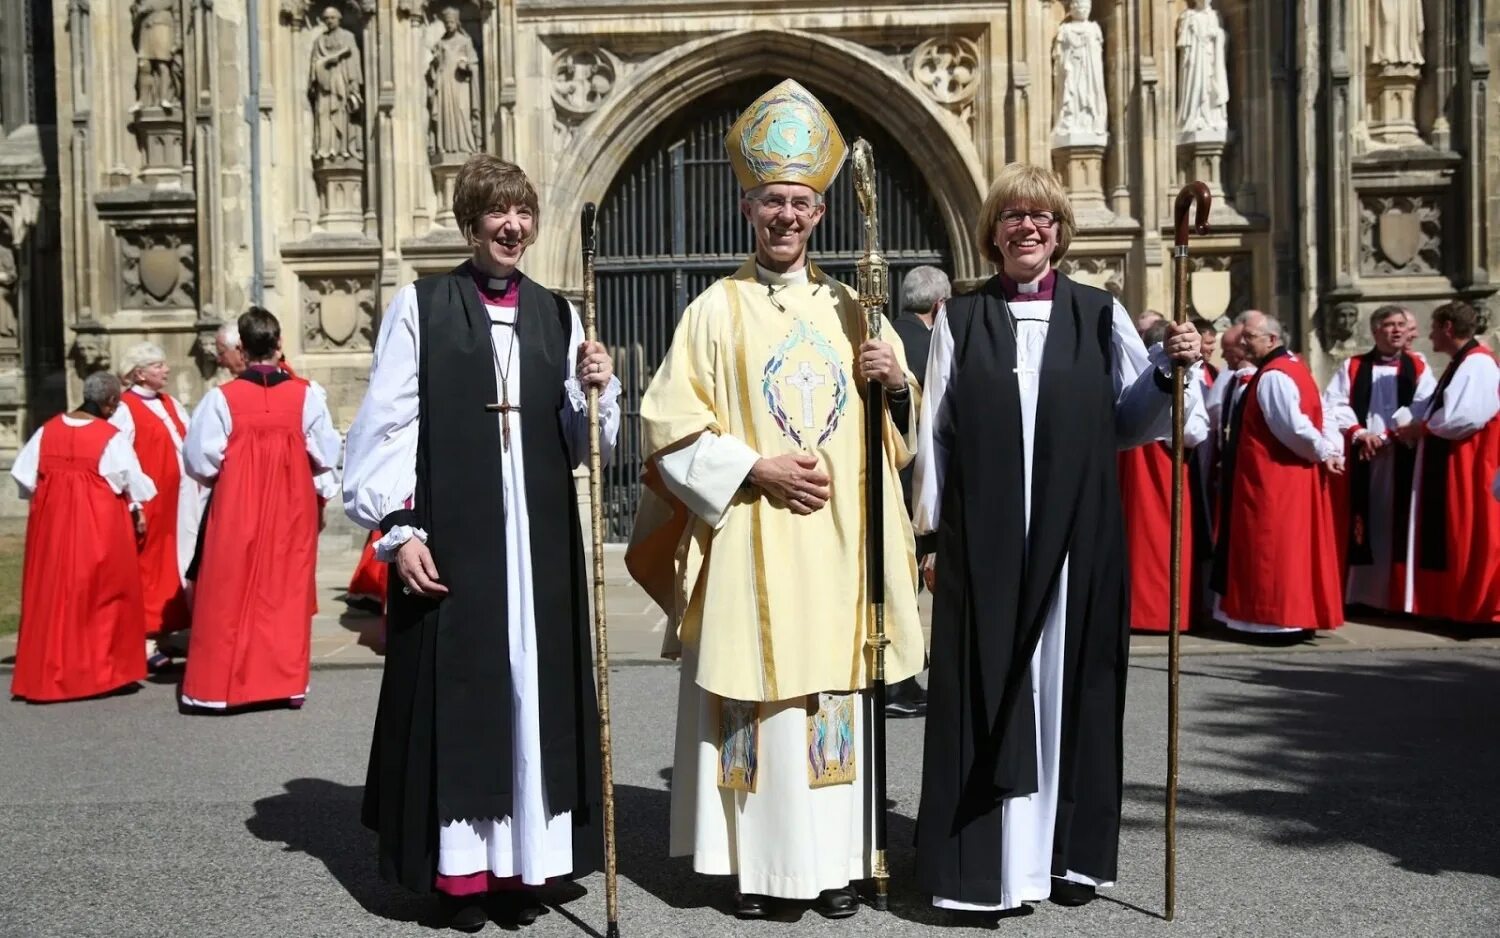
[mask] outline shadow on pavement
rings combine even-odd
[[[1500,656],[1474,652],[1415,660],[1402,672],[1346,656],[1204,663],[1183,671],[1183,680],[1209,685],[1196,712],[1184,712],[1182,805],[1199,825],[1216,813],[1226,825],[1246,817],[1281,823],[1264,835],[1278,845],[1313,850],[1329,846],[1360,845],[1388,854],[1401,869],[1429,876],[1452,872],[1500,878],[1500,839],[1489,811],[1500,770],[1500,752],[1495,727],[1500,708]],[[1230,790],[1194,790],[1195,765],[1265,782]],[[1161,805],[1161,786],[1129,786],[1128,802]]]
[[[253,816],[245,822],[250,833],[261,840],[285,844],[284,851],[304,853],[322,862],[338,882],[367,912],[388,920],[418,923],[432,928],[442,927],[433,898],[415,896],[385,882],[378,876],[375,835],[362,826],[359,817],[363,785],[348,786],[322,779],[302,778],[286,782],[286,793],[255,801]]]

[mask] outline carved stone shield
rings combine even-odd
[[[180,278],[181,268],[177,252],[171,248],[160,246],[153,246],[142,251],[139,261],[139,273],[141,285],[148,295],[160,303],[166,301],[176,287]]]
[[[1216,320],[1224,315],[1228,309],[1231,297],[1231,275],[1229,271],[1201,270],[1190,274],[1190,294],[1193,308],[1199,316],[1211,321]]]
[[[353,337],[358,324],[360,310],[357,297],[352,294],[343,292],[331,292],[321,297],[319,304],[319,325],[327,339],[335,345],[343,345]]]
[[[1380,252],[1397,268],[1404,268],[1415,258],[1421,244],[1421,226],[1419,217],[1412,213],[1389,209],[1378,218],[1377,231]]]

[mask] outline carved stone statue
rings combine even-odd
[[[331,5],[322,11],[320,18],[326,31],[314,41],[310,58],[309,95],[313,112],[313,157],[315,161],[359,160],[363,154],[361,114],[363,105],[363,83],[360,51],[353,33],[341,27],[342,13]]]
[[[1369,0],[1370,14],[1368,51],[1370,64],[1380,66],[1417,66],[1426,62],[1421,47],[1425,27],[1422,0]]]
[[[1193,4],[1179,18],[1176,44],[1178,51],[1178,90],[1177,127],[1179,138],[1186,142],[1196,139],[1223,139],[1227,138],[1229,90],[1225,53],[1226,36],[1218,12],[1212,8],[1212,0],[1193,0]]]
[[[18,333],[18,319],[14,305],[14,288],[18,281],[19,275],[14,252],[9,245],[0,241],[0,338],[14,340]]]
[[[431,59],[427,74],[430,115],[429,150],[435,154],[471,154],[479,150],[479,112],[475,92],[475,80],[478,75],[480,57],[471,39],[462,26],[460,10],[456,7],[450,6],[443,9],[441,16],[445,31],[431,46]]]
[[[180,36],[176,13],[177,0],[133,0],[130,8],[132,20],[132,41],[135,47],[137,60],[136,93],[137,99],[131,108],[132,113],[147,108],[174,108],[180,106],[182,71]]]
[[[1054,145],[1065,145],[1071,141],[1100,145],[1104,143],[1108,129],[1108,114],[1103,71],[1103,34],[1098,24],[1089,20],[1092,5],[1091,0],[1068,0],[1068,18],[1059,27],[1052,50],[1054,73],[1054,116],[1053,129]]]

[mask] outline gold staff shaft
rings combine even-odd
[[[605,531],[603,510],[599,389],[591,384],[587,393],[587,409],[589,433],[589,487],[591,504],[594,632],[596,644],[596,675],[600,720],[600,740],[604,823],[607,938],[619,938],[619,908],[613,771],[604,549]],[[587,342],[597,341],[597,300],[595,270],[595,203],[584,205],[581,219],[584,278],[584,329]]]
[[[868,381],[866,401],[866,484],[867,540],[866,549],[867,589],[872,607],[872,630],[865,643],[872,657],[872,758],[875,810],[873,873],[875,891],[874,906],[880,910],[888,909],[889,873],[887,858],[888,833],[885,705],[886,701],[885,654],[889,641],[885,633],[884,598],[884,436],[885,410],[884,389],[879,381]],[[857,263],[858,298],[866,319],[868,338],[879,339],[884,311],[888,300],[888,264],[880,254],[877,192],[872,150],[868,142],[860,138],[853,146],[854,188],[864,220],[865,252]]]
[[[1175,916],[1177,855],[1176,816],[1179,773],[1181,580],[1182,555],[1184,436],[1186,367],[1174,363],[1172,370],[1172,486],[1169,586],[1168,751],[1165,846],[1165,919],[1171,922]],[[1194,231],[1206,234],[1211,197],[1208,187],[1202,182],[1191,182],[1178,193],[1174,208],[1176,226],[1173,259],[1174,287],[1174,323],[1181,324],[1188,320],[1189,255],[1188,250],[1189,229],[1188,214],[1190,207],[1197,206]]]

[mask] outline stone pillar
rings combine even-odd
[[[1081,227],[1107,226],[1115,222],[1115,214],[1108,205],[1103,186],[1103,167],[1108,135],[1073,134],[1066,136],[1054,136],[1052,151],[1054,167],[1062,178],[1072,202],[1077,223]]]

